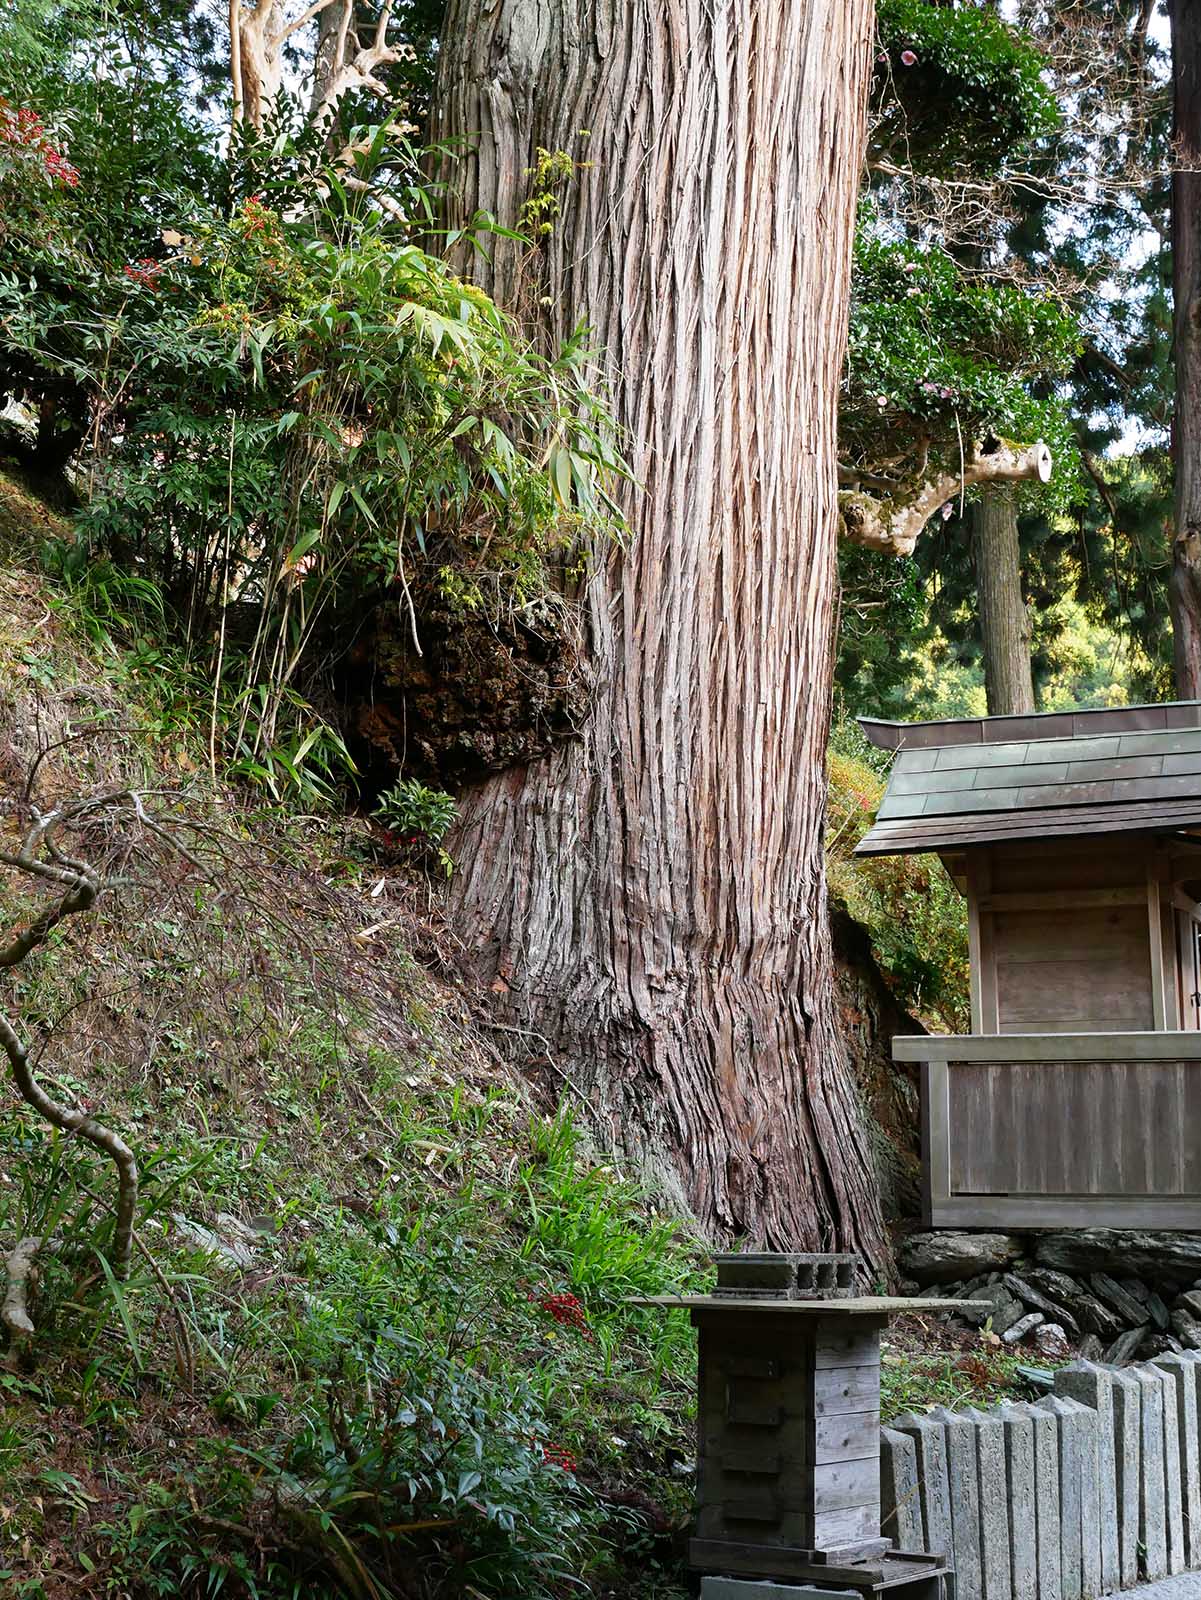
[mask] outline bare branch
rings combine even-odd
[[[284,27],[282,31],[272,36],[272,44],[277,47],[319,15],[341,0],[316,0],[295,20]]]
[[[117,1278],[127,1277],[132,1243],[132,1232],[137,1203],[139,1175],[135,1155],[121,1137],[82,1109],[64,1106],[50,1097],[34,1077],[27,1050],[6,1016],[0,1013],[0,1045],[8,1059],[18,1091],[26,1102],[56,1128],[84,1139],[112,1160],[118,1172],[118,1195],[111,1264]]]
[[[1033,480],[1048,483],[1052,469],[1051,453],[1042,441],[1026,447],[1001,440],[993,450],[974,452],[965,462],[961,473],[947,472],[906,486],[899,483],[890,495],[871,494],[861,487],[844,489],[839,496],[842,535],[854,544],[896,555],[910,555],[931,517],[959,492],[979,484]],[[870,481],[866,474],[858,483]]]
[[[197,859],[147,812],[141,795],[131,789],[90,797],[43,814],[35,810],[35,820],[17,852],[0,851],[0,862],[29,876],[52,883],[62,892],[0,951],[0,970],[14,967],[48,939],[53,929],[69,916],[92,909],[105,886],[95,869],[65,853],[56,842],[56,831],[124,806],[147,831],[168,844],[198,869]],[[28,1050],[9,1018],[0,1011],[0,1042],[20,1096],[54,1127],[85,1140],[108,1157],[117,1169],[118,1184],[112,1256],[113,1273],[123,1279],[128,1273],[138,1195],[139,1175],[135,1155],[122,1138],[84,1109],[61,1104],[45,1092],[35,1075]]]

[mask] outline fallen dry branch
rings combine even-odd
[[[38,1255],[44,1243],[40,1236],[28,1236],[19,1240],[6,1259],[7,1288],[3,1302],[0,1306],[0,1320],[10,1332],[10,1354],[28,1343],[35,1331],[28,1309],[29,1291]]]

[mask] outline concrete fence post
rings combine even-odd
[[[1178,1417],[1178,1382],[1176,1373],[1157,1362],[1143,1368],[1162,1384],[1163,1446],[1163,1459],[1165,1490],[1165,1512],[1168,1574],[1175,1575],[1185,1571],[1186,1563],[1181,1446]]]
[[[1140,1490],[1140,1536],[1143,1549],[1143,1571],[1149,1581],[1164,1578],[1168,1573],[1166,1487],[1164,1460],[1164,1432],[1165,1398],[1162,1372],[1134,1366],[1129,1372],[1141,1390],[1141,1432],[1142,1466]]]
[[[1140,1510],[1141,1502],[1141,1387],[1136,1379],[1127,1372],[1115,1369],[1112,1374],[1115,1458],[1118,1494],[1118,1519],[1120,1550],[1120,1588],[1134,1587],[1139,1575]]]
[[[1112,1371],[1090,1362],[1080,1362],[1057,1371],[1054,1376],[1055,1393],[1076,1401],[1096,1415],[1097,1480],[1098,1510],[1096,1529],[1097,1561],[1099,1565],[1099,1593],[1106,1596],[1119,1588],[1123,1582],[1121,1570],[1118,1503],[1118,1478],[1115,1444]],[[1086,1552],[1089,1541],[1085,1540],[1081,1555],[1086,1564],[1090,1558]]]
[[[916,1446],[913,1437],[889,1427],[881,1427],[881,1534],[893,1540],[899,1551],[918,1552],[926,1550],[921,1509],[921,1497]]]
[[[928,1414],[907,1414],[881,1430],[882,1531],[901,1551],[944,1551],[955,1570],[956,1600],[1099,1600],[1140,1583],[1201,1568],[1201,1354],[1191,1351],[1120,1369],[1081,1361],[1054,1373],[1054,1393],[1034,1404],[1004,1403],[989,1411],[935,1407]]]
[[[976,1431],[980,1518],[980,1552],[983,1600],[1014,1600],[1011,1558],[1010,1504],[1013,1497],[1006,1457],[1004,1420],[999,1414],[970,1409],[963,1413],[972,1423]]]
[[[945,1430],[941,1422],[928,1416],[907,1413],[895,1419],[892,1425],[895,1430],[911,1437],[915,1446],[925,1546],[929,1552],[950,1557],[953,1550],[953,1534]]]
[[[1106,1592],[1102,1579],[1100,1415],[1081,1402],[1073,1400],[1068,1402],[1076,1408],[1076,1423],[1079,1442],[1081,1483],[1081,1600],[1099,1600]]]
[[[983,1600],[981,1549],[980,1495],[976,1427],[968,1417],[943,1407],[935,1407],[928,1415],[944,1425],[952,1523],[953,1551],[957,1600]]]
[[[1056,1422],[1060,1494],[1060,1589],[1062,1600],[1081,1600],[1082,1550],[1082,1482],[1080,1446],[1076,1402],[1054,1395],[1040,1402],[1040,1408],[1049,1412]]]
[[[1007,1403],[996,1410],[1004,1431],[1011,1538],[1011,1575],[1014,1600],[1038,1600],[1037,1532],[1034,1434],[1033,1422],[1026,1409]]]
[[[1184,1565],[1187,1570],[1201,1567],[1201,1440],[1198,1435],[1197,1375],[1198,1363],[1185,1355],[1165,1354],[1156,1359],[1155,1365],[1172,1374],[1175,1380],[1175,1404],[1174,1428],[1179,1463],[1184,1544]]]

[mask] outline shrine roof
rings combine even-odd
[[[897,752],[875,823],[855,849],[859,855],[901,854],[999,842],[1113,832],[1171,832],[1201,825],[1201,701],[1160,705],[904,724],[860,719],[872,743]]]

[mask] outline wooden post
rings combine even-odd
[[[971,1000],[973,1034],[996,1034],[999,1030],[998,993],[992,907],[987,903],[992,887],[991,852],[987,849],[969,851],[967,857]]]

